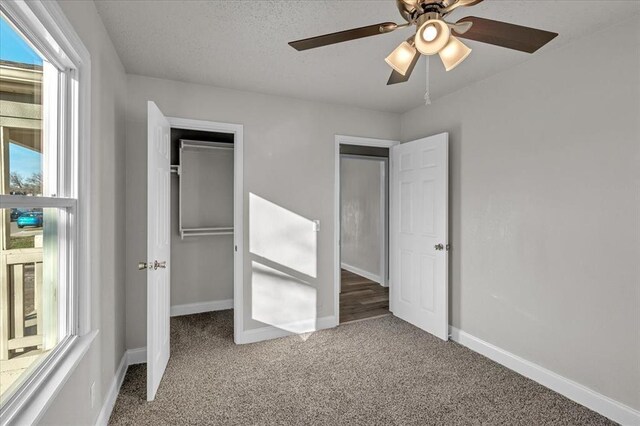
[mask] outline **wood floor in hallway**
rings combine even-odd
[[[346,270],[342,269],[341,274],[340,313],[340,322],[341,324],[358,320],[380,316],[389,314],[389,288]]]

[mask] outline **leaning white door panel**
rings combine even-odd
[[[448,339],[448,143],[448,133],[433,136],[392,147],[390,230],[390,308],[395,315],[444,340]]]
[[[170,257],[170,124],[154,102],[148,101],[148,191],[147,220],[147,251],[148,255],[147,284],[147,400],[154,400],[170,355],[170,323],[170,277],[168,261]]]

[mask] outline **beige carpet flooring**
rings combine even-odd
[[[237,347],[232,341],[232,311],[223,311],[175,318],[171,320],[172,354],[155,402],[145,402],[146,371],[144,365],[130,366],[110,420],[113,425],[360,425],[597,425],[614,424],[603,417],[453,342],[443,342],[392,316],[348,324],[334,329]]]

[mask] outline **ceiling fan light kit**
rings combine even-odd
[[[398,46],[385,60],[389,66],[390,66],[397,72],[404,76],[409,69],[413,60],[419,53],[413,44],[413,40],[410,41],[405,41]]]
[[[289,45],[300,51],[361,38],[388,33],[402,28],[416,26],[416,33],[397,47],[385,60],[393,70],[387,85],[407,82],[421,54],[428,56],[438,54],[447,72],[454,69],[468,57],[472,50],[458,39],[458,37],[503,47],[528,53],[533,53],[556,37],[557,33],[476,17],[465,17],[452,24],[443,19],[460,7],[471,7],[484,0],[395,0],[400,14],[408,23],[402,24],[387,22],[290,42]]]
[[[447,45],[451,32],[448,25],[444,21],[437,19],[429,19],[417,28],[415,40],[416,47],[419,52],[424,55],[435,55]]]
[[[472,51],[472,49],[468,47],[458,39],[451,34],[449,41],[445,47],[438,52],[441,60],[443,63],[447,72],[452,70],[465,60],[469,56]]]

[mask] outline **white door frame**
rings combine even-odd
[[[236,344],[244,331],[243,322],[243,288],[244,282],[243,278],[244,230],[244,205],[243,164],[244,151],[243,146],[243,125],[172,117],[167,117],[171,127],[183,129],[233,134],[234,138],[234,244],[235,251],[234,256],[234,296],[233,300],[234,316],[234,340]]]
[[[341,232],[340,221],[340,145],[344,144],[362,146],[385,148],[390,148],[401,143],[398,141],[340,135],[335,135],[334,160],[334,309],[336,326],[340,324],[339,313],[340,286],[341,276],[340,230]],[[389,167],[391,167],[391,149],[389,149]],[[385,274],[391,276],[390,271],[386,270]],[[391,280],[387,283],[389,287],[392,285]]]

